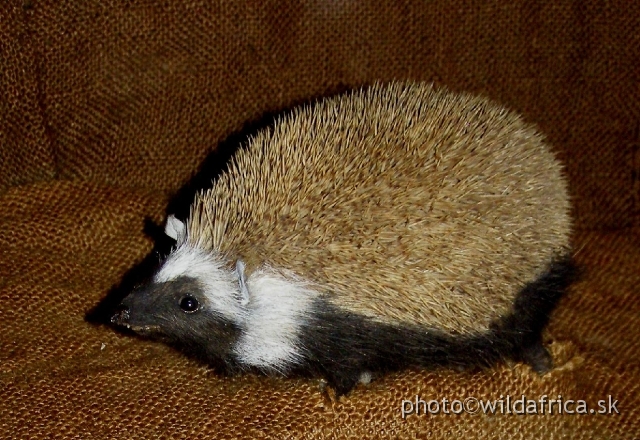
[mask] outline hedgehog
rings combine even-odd
[[[544,373],[553,366],[541,335],[558,300],[567,289],[575,272],[570,249],[570,202],[563,168],[538,130],[515,113],[483,97],[452,92],[431,83],[378,84],[296,108],[245,142],[210,188],[197,194],[184,221],[169,215],[164,232],[177,243],[147,282],[127,295],[111,319],[114,324],[172,344],[230,374],[249,371],[286,376],[301,374],[319,377],[342,396],[359,383],[400,368],[489,368],[501,362],[529,364],[535,372]]]

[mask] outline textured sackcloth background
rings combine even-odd
[[[102,0],[65,1],[5,0],[0,6],[0,406],[0,438],[152,439],[157,438],[359,438],[382,436],[409,438],[640,438],[640,302],[637,297],[640,278],[640,2],[593,0],[383,1],[327,0],[280,1]],[[220,378],[203,366],[159,344],[143,341],[85,321],[84,316],[153,246],[143,230],[145,216],[161,223],[169,197],[193,175],[206,155],[246,123],[308,99],[376,81],[412,79],[435,81],[452,89],[482,93],[518,111],[541,128],[566,164],[575,206],[577,259],[586,272],[555,313],[547,335],[557,368],[541,378],[522,365],[477,373],[406,371],[388,376],[337,401],[319,390],[317,381],[252,377]],[[443,415],[400,417],[400,402],[418,394],[424,399],[498,398],[507,394],[537,399],[543,395],[595,402],[610,395],[618,400],[619,415]]]

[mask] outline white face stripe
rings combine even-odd
[[[233,350],[241,363],[255,367],[265,371],[273,371],[283,373],[302,359],[303,353],[298,341],[301,327],[311,312],[312,302],[319,294],[306,283],[292,276],[286,276],[270,269],[264,268],[255,272],[248,278],[247,283],[250,299],[247,308],[247,318],[243,334]]]
[[[235,270],[226,269],[221,257],[184,244],[171,253],[159,271],[155,274],[154,281],[159,283],[172,281],[181,276],[191,277],[202,284],[208,307],[241,327],[241,335],[234,347],[234,353],[241,364],[259,368],[264,371],[286,372],[291,366],[300,362],[303,356],[303,350],[299,343],[299,336],[302,326],[311,312],[312,304],[318,293],[307,283],[291,274],[285,274],[269,268],[263,268],[244,278],[244,264],[240,261]]]
[[[198,281],[202,285],[207,302],[207,307],[221,314],[226,318],[237,323],[244,321],[244,312],[239,300],[240,296],[239,286],[234,271],[225,268],[221,257],[184,244],[171,253],[161,268],[154,276],[154,281],[159,283],[171,281],[181,276],[188,276]]]

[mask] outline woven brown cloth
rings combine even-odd
[[[156,439],[253,438],[579,438],[640,439],[640,2],[589,0],[390,1],[320,0],[287,1],[5,0],[0,6],[0,418],[0,438]],[[144,231],[144,218],[162,222],[169,198],[194,174],[205,157],[246,124],[310,99],[369,83],[396,79],[431,80],[455,90],[483,94],[521,113],[545,133],[567,168],[574,205],[576,259],[585,272],[556,310],[546,336],[557,368],[541,378],[524,365],[501,366],[485,372],[406,371],[386,376],[337,400],[314,380],[268,378],[251,375],[225,378],[163,345],[120,334],[107,326],[90,324],[84,318],[154,246]],[[619,413],[595,415],[546,414],[422,414],[401,418],[402,400],[426,400],[540,398],[584,399],[592,409],[612,395]]]

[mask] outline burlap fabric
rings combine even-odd
[[[637,293],[640,282],[640,3],[631,1],[509,1],[241,1],[63,1],[5,0],[0,7],[0,404],[0,438],[150,438],[359,438],[382,436],[408,438],[640,438],[640,304]],[[577,260],[585,272],[555,313],[547,335],[557,368],[540,378],[522,364],[483,372],[407,371],[387,376],[338,400],[319,389],[317,381],[246,376],[222,379],[202,365],[160,345],[115,333],[109,327],[89,324],[84,317],[153,246],[143,231],[145,217],[161,222],[170,196],[189,180],[207,154],[236,135],[246,123],[312,98],[375,81],[414,79],[435,81],[452,89],[482,93],[524,114],[548,136],[567,168],[575,208]],[[612,396],[620,414],[594,415],[437,414],[401,417],[401,400],[521,397],[583,399],[597,409],[596,401]]]

